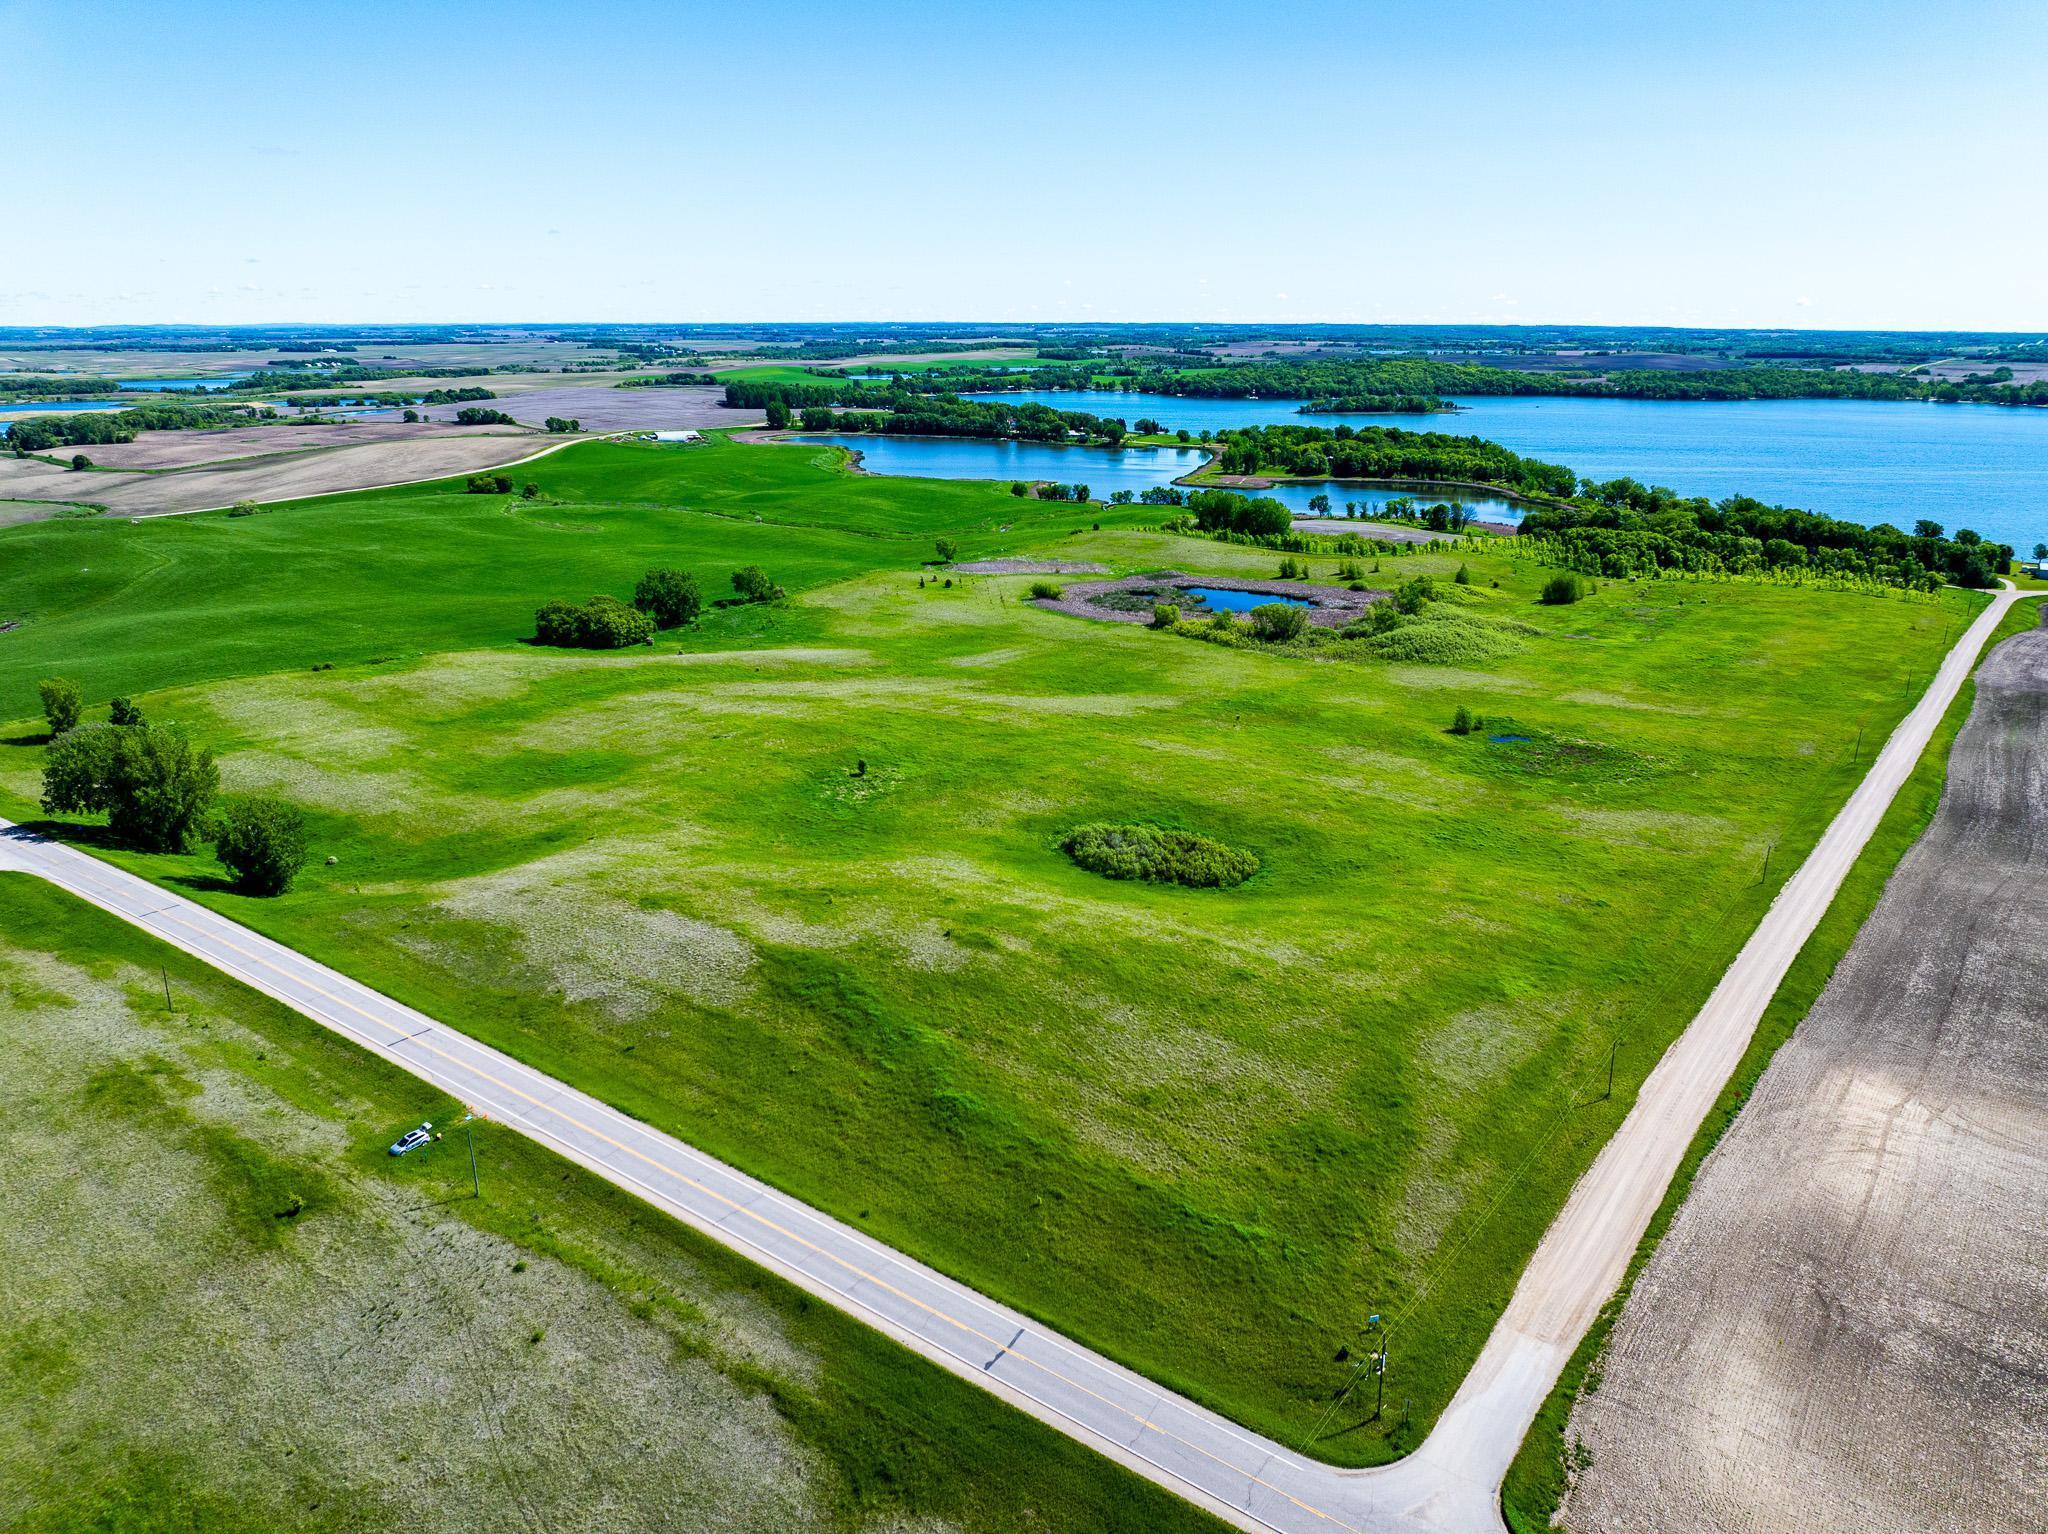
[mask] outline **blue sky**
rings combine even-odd
[[[2048,189],[2038,132],[2048,88],[2048,5],[1973,3],[1348,3],[1139,4],[654,3],[650,0],[355,0],[335,5],[229,0],[0,0],[0,72],[10,189],[0,248],[0,322],[867,319],[1506,321],[2048,329]]]

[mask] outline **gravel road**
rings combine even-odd
[[[1569,1428],[1593,1455],[1566,1504],[1566,1526],[1580,1534],[1821,1534],[2022,1534],[2048,1525],[2048,1011],[2040,990],[2048,940],[2048,628],[2007,639],[1979,670],[1974,711],[1954,750],[1939,815],[1907,858],[1813,1011],[1780,1050],[1641,1277],[1609,1344],[1600,1390],[1581,1399]]]

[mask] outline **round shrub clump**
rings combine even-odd
[[[636,587],[632,605],[651,619],[658,630],[667,630],[696,622],[703,606],[701,591],[693,574],[668,568],[654,568],[643,575]]]
[[[1569,572],[1554,576],[1548,580],[1542,589],[1540,600],[1544,605],[1569,605],[1575,603],[1592,593],[1592,583],[1585,577],[1576,573]]]
[[[1285,642],[1298,639],[1307,627],[1307,611],[1300,607],[1278,602],[1255,606],[1250,610],[1249,617],[1254,635],[1259,639],[1271,642]]]
[[[289,889],[306,858],[307,838],[304,817],[295,806],[270,796],[254,795],[229,800],[215,823],[214,834],[217,859],[234,875],[235,887],[243,893],[265,896],[279,895]]]
[[[1259,862],[1253,853],[1194,833],[1139,823],[1097,823],[1075,827],[1060,843],[1061,849],[1080,867],[1113,879],[1131,879],[1204,888],[1230,887],[1241,883],[1258,870]]]
[[[599,595],[580,605],[551,600],[536,611],[536,642],[542,645],[571,648],[614,649],[650,642],[656,622],[645,613],[607,595]]]

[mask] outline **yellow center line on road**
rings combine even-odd
[[[1365,1534],[1362,1530],[1244,1468],[1134,1412],[1067,1375],[1019,1352],[997,1338],[896,1286],[887,1279],[828,1250],[808,1238],[603,1131],[547,1103],[477,1065],[465,1062],[418,1035],[402,1034],[393,1024],[308,978],[293,974],[260,954],[187,920],[188,930],[241,956],[257,968],[312,992],[397,1037],[374,1047],[388,1051],[404,1043],[431,1052],[459,1071],[468,1072],[570,1126],[653,1168],[656,1172],[697,1191],[700,1195],[752,1220],[859,1279],[869,1282],[911,1307],[997,1349],[997,1357],[1009,1356],[1099,1403],[1108,1410],[1188,1450],[1256,1486],[1262,1487],[1307,1513],[1353,1534]],[[1221,1499],[1221,1494],[1197,1483],[1133,1449],[1125,1449],[1205,1496]],[[186,907],[182,904],[146,913],[135,920],[155,920],[170,914],[184,919]],[[1037,1404],[1060,1414],[1094,1436],[1107,1438],[1096,1429],[1043,1400]],[[614,1173],[660,1198],[659,1190],[626,1172]],[[842,1290],[839,1297],[879,1317],[883,1314]],[[535,1131],[571,1150],[570,1142],[535,1126]],[[229,926],[230,920],[200,906],[199,910]],[[337,1020],[334,1025],[350,1033],[358,1032]],[[479,1049],[490,1047],[460,1035]],[[972,1364],[971,1359],[955,1354],[962,1364]],[[97,866],[83,854],[77,855],[90,866]],[[748,1242],[767,1256],[769,1249]],[[1238,1509],[1257,1519],[1247,1507]]]

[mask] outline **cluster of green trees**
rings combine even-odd
[[[639,342],[613,341],[606,343],[622,357],[642,361],[652,361],[669,358],[698,355],[694,349],[661,342]]]
[[[469,476],[465,482],[465,494],[510,494],[513,488],[513,481],[509,476],[503,475],[480,474]]]
[[[540,606],[535,615],[535,641],[544,646],[591,649],[614,649],[650,643],[656,626],[648,615],[610,595],[596,595],[581,605],[554,599]]]
[[[722,402],[729,408],[766,410],[774,404],[788,411],[799,411],[808,407],[848,407],[869,410],[891,410],[899,402],[916,403],[924,396],[893,386],[875,387],[854,382],[805,384],[738,379],[726,383]]]
[[[580,419],[550,416],[545,419],[544,428],[550,434],[573,434],[581,431]]]
[[[1307,609],[1288,603],[1276,602],[1254,606],[1247,614],[1253,637],[1268,643],[1285,643],[1299,638],[1307,627]]]
[[[1388,501],[1370,514],[1377,519],[1411,522],[1435,532],[1459,534],[1475,520],[1470,508],[1458,503],[1442,502],[1426,502],[1414,497],[1400,497]],[[1354,519],[1362,514],[1356,503],[1346,502],[1346,516]]]
[[[1459,407],[1449,401],[1435,396],[1403,394],[1349,394],[1315,399],[1300,408],[1303,413],[1394,414],[1426,414],[1455,412]]]
[[[494,391],[479,389],[415,391],[387,391],[361,394],[333,391],[315,394],[286,394],[284,403],[297,409],[314,408],[331,405],[354,405],[390,408],[411,405],[456,403],[466,399],[488,399],[497,397]]]
[[[443,366],[391,367],[348,363],[313,369],[298,364],[270,363],[249,377],[226,382],[221,388],[233,392],[305,391],[352,384],[381,382],[403,377],[456,378],[487,373],[526,373],[551,371],[541,367],[519,364],[484,367],[451,365]]]
[[[1079,412],[1058,411],[1040,404],[968,400],[954,393],[926,392],[893,384],[879,388],[850,382],[837,385],[734,381],[726,384],[725,403],[728,407],[762,409],[772,430],[799,424],[808,431],[941,436],[1067,442],[1077,438],[1117,446],[1129,432],[1124,420]]]
[[[131,409],[37,418],[14,423],[6,439],[16,457],[60,447],[131,442],[143,430],[168,431],[243,426],[279,419],[271,407],[230,406],[148,405]]]
[[[468,406],[458,411],[454,419],[457,424],[472,425],[498,424],[505,425],[514,425],[518,424],[511,415],[501,410],[475,406]]]
[[[948,372],[945,386],[961,394],[999,390],[1083,390],[1099,387],[1105,374],[1120,388],[1188,397],[1219,398],[1303,398],[1306,412],[1422,412],[1454,409],[1443,396],[1566,396],[1698,401],[1831,398],[2048,406],[2048,380],[2017,385],[2009,368],[1948,381],[1906,371],[1877,371],[1765,362],[1724,368],[1599,370],[1597,362],[1585,368],[1531,371],[1421,357],[1388,357],[1356,360],[1251,361],[1187,368],[1176,365],[1129,364],[1084,368],[1055,368],[1007,373],[980,370]]]
[[[965,400],[953,395],[907,395],[889,412],[834,410],[827,406],[802,406],[799,417],[803,430],[1067,442],[1078,436],[1092,442],[1119,445],[1127,433],[1124,421],[1081,412],[1063,412],[1033,403],[985,402]],[[788,407],[772,402],[766,407],[770,427],[787,427],[791,422]]]
[[[1566,571],[1548,579],[1540,592],[1540,601],[1546,605],[1572,605],[1591,594],[1593,587],[1591,582],[1583,575],[1575,571]]]
[[[212,751],[194,744],[180,726],[151,724],[130,699],[113,698],[106,723],[85,724],[80,689],[66,678],[44,680],[39,690],[51,734],[44,761],[41,805],[52,814],[106,814],[112,836],[121,846],[148,853],[179,853],[202,837],[213,840],[217,857],[243,893],[269,896],[285,892],[303,865],[307,848],[306,821],[296,806],[270,796],[242,796],[218,802],[219,772]]]
[[[614,649],[651,642],[653,635],[697,622],[704,605],[701,587],[693,573],[659,566],[646,572],[638,581],[630,604],[608,595],[598,595],[579,605],[555,599],[542,605],[535,614],[535,641],[542,645],[567,648]],[[720,600],[718,606],[733,606],[778,600],[785,594],[758,565],[735,570],[729,579],[735,596]]]
[[[720,606],[757,604],[778,600],[785,595],[783,588],[773,582],[760,567],[750,565],[735,571],[730,578],[735,597],[720,600]]]
[[[1388,427],[1352,428],[1273,425],[1228,430],[1218,435],[1220,470],[1232,474],[1484,483],[1531,495],[1570,496],[1577,489],[1577,477],[1570,469],[1523,457],[1487,439]]]
[[[703,606],[701,591],[694,574],[665,567],[657,567],[644,574],[636,585],[633,602],[635,608],[647,615],[657,629],[665,631],[696,622]]]
[[[117,392],[120,386],[117,380],[107,378],[73,376],[69,377],[0,377],[0,399],[29,399],[102,394]]]
[[[1271,498],[1249,496],[1229,490],[1197,490],[1188,497],[1187,504],[1195,527],[1206,532],[1228,532],[1254,537],[1265,537],[1289,532],[1292,527],[1292,513],[1284,504]]]
[[[708,373],[669,372],[659,375],[629,378],[618,382],[616,388],[633,388],[712,384],[717,380]]]
[[[2009,570],[2014,551],[2009,545],[1993,545],[1968,528],[1947,536],[1941,524],[1922,519],[1910,534],[1886,523],[1870,527],[1737,495],[1714,503],[1624,478],[1598,483],[1587,481],[1571,504],[1538,506],[1523,517],[1522,536],[1544,540],[1556,561],[1584,573],[1618,576],[1663,570],[1713,574],[1801,573],[1927,590],[1949,581],[1984,589]]]

